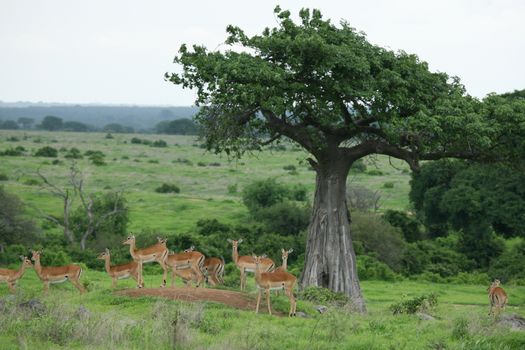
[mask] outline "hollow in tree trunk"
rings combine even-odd
[[[367,312],[361,292],[357,273],[356,258],[350,233],[350,219],[346,201],[346,179],[352,162],[344,162],[340,159],[330,159],[313,165],[317,173],[316,180],[316,190],[311,220],[308,230],[308,237],[306,247],[305,265],[301,279],[302,288],[309,286],[319,286],[327,288],[333,291],[345,293],[360,312]]]

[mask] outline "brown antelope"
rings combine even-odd
[[[33,265],[31,262],[31,260],[24,256],[20,256],[22,262],[20,267],[18,270],[4,269],[0,269],[0,282],[6,282],[11,292],[15,294],[15,287],[17,282],[23,275],[25,271],[25,268],[32,267]]]
[[[508,301],[508,298],[506,293],[502,287],[500,287],[500,281],[496,278],[488,289],[490,305],[490,310],[489,315],[497,316],[506,305]]]
[[[135,262],[139,263],[139,285],[144,286],[142,266],[144,263],[155,262],[159,263],[163,270],[163,281],[160,287],[165,287],[166,285],[167,274],[168,268],[165,262],[167,256],[169,251],[166,245],[166,239],[162,239],[158,238],[158,242],[151,246],[145,248],[139,249],[136,248],[136,241],[134,235],[130,235],[126,240],[121,243],[125,244],[130,246],[130,253],[132,257]]]
[[[44,285],[44,294],[48,293],[50,283],[55,284],[64,282],[68,280],[79,290],[81,295],[85,290],[79,281],[82,273],[82,269],[79,265],[54,266],[42,267],[40,261],[41,251],[32,251],[32,259],[34,262],[34,268],[37,275]]]
[[[116,288],[117,280],[132,277],[137,283],[137,287],[141,288],[142,286],[139,279],[139,269],[142,269],[138,262],[134,261],[125,264],[115,265],[110,265],[110,251],[106,248],[104,252],[100,254],[96,259],[105,260],[105,267],[106,271],[112,280],[112,288]]]
[[[270,294],[270,290],[279,290],[283,289],[290,300],[290,307],[289,316],[295,316],[296,310],[296,302],[293,293],[297,278],[293,275],[283,270],[270,272],[263,272],[261,269],[261,262],[264,258],[263,256],[252,255],[256,265],[255,278],[258,290],[258,295],[256,309],[256,313],[258,313],[263,289],[266,295],[268,311],[271,316]]]
[[[236,265],[240,271],[241,291],[245,289],[246,285],[246,272],[255,272],[255,262],[252,256],[239,256],[238,251],[238,245],[244,241],[242,239],[236,240],[227,239],[228,242],[232,244],[232,255],[233,261]],[[272,259],[266,258],[262,258],[260,263],[261,267],[261,271],[266,272],[271,271],[275,268],[275,264]]]
[[[293,249],[287,250],[287,251],[283,249],[281,250],[282,254],[282,266],[276,268],[276,271],[287,271],[287,263],[288,255],[293,252]]]
[[[219,258],[213,257],[208,258],[206,257],[204,261],[203,270],[205,277],[206,282],[213,286],[221,284],[224,284],[223,276],[224,274],[224,260]],[[194,247],[193,245],[191,248],[184,250],[184,252],[189,252],[193,251]]]
[[[224,284],[224,278],[223,280],[224,270],[224,262],[221,258],[211,257],[205,259],[204,264],[204,270],[206,274],[207,282],[213,286],[217,285]]]
[[[203,254],[197,251],[195,251],[193,246],[181,253],[171,253],[166,257],[165,262],[167,266],[172,268],[172,287],[174,283],[176,275],[187,281],[191,280],[195,280],[198,288],[204,280],[204,276],[202,272],[205,258]]]

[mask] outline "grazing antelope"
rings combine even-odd
[[[195,251],[193,246],[181,253],[171,253],[166,257],[165,262],[167,266],[172,268],[172,287],[174,284],[176,274],[183,279],[183,281],[195,280],[198,288],[204,280],[203,268],[205,257],[202,253]]]
[[[79,280],[81,276],[82,272],[82,268],[78,265],[56,266],[42,267],[40,261],[41,251],[32,251],[32,259],[34,262],[34,267],[35,271],[39,278],[44,284],[44,293],[47,294],[49,289],[49,283],[55,284],[64,282],[68,280],[79,290],[81,295],[85,291],[84,287],[80,284]]]
[[[209,258],[205,258],[203,267],[203,271],[205,275],[205,279],[207,283],[211,284],[213,286],[225,283],[223,278],[224,272],[224,260],[221,258],[211,257]],[[184,250],[184,252],[190,252],[194,250],[194,245],[188,249]]]
[[[506,293],[502,287],[500,287],[500,281],[496,278],[488,289],[487,289],[489,294],[490,308],[489,315],[497,316],[501,310],[505,307],[508,301],[508,298]]]
[[[139,263],[139,285],[144,286],[142,266],[144,263],[155,262],[159,263],[163,270],[163,281],[160,287],[165,287],[166,285],[167,274],[168,268],[165,262],[167,256],[169,251],[166,245],[166,239],[162,239],[158,238],[158,242],[151,246],[145,248],[139,249],[136,248],[136,241],[134,235],[130,235],[122,244],[130,246],[130,253],[132,257],[135,262]]]
[[[217,285],[224,284],[224,278],[223,280],[224,270],[224,260],[215,257],[205,258],[204,265],[204,269],[206,276],[207,282],[213,286]]]
[[[22,262],[20,267],[18,270],[4,269],[0,269],[0,282],[6,282],[11,292],[15,294],[15,286],[17,282],[23,275],[25,271],[25,268],[32,267],[33,265],[31,262],[31,260],[24,256],[20,256]]]
[[[246,272],[255,272],[255,262],[252,256],[238,256],[238,245],[244,241],[242,239],[236,240],[227,239],[228,242],[232,244],[232,255],[233,261],[236,265],[240,271],[241,291],[245,289],[246,285]],[[260,263],[261,267],[261,271],[266,272],[271,271],[275,268],[275,264],[272,259],[266,258],[262,258]]]
[[[270,272],[263,272],[261,268],[261,262],[264,258],[263,256],[252,255],[256,265],[255,278],[258,290],[258,295],[256,309],[256,313],[258,313],[263,289],[266,295],[268,311],[271,316],[270,294],[270,290],[279,290],[283,289],[290,300],[290,307],[289,316],[295,316],[296,310],[296,303],[293,292],[297,279],[295,276],[283,270]]]
[[[139,279],[139,269],[142,269],[138,262],[134,261],[125,264],[115,265],[110,265],[110,251],[106,247],[105,251],[98,256],[97,259],[105,261],[105,267],[106,271],[112,280],[112,288],[116,287],[117,280],[132,277],[137,283],[137,287],[141,288],[142,286]]]

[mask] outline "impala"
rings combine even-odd
[[[213,257],[209,257],[211,258],[206,257],[204,261],[204,270],[206,282],[213,286],[221,284],[224,284],[224,278],[223,280],[224,270],[224,260],[219,258]],[[193,251],[193,245],[191,248],[184,250],[184,252],[189,252]]]
[[[24,256],[20,256],[22,262],[20,267],[18,270],[4,269],[0,269],[0,282],[6,282],[11,292],[15,294],[15,286],[17,282],[23,275],[25,271],[25,268],[32,267],[31,260]]]
[[[270,290],[279,290],[283,289],[290,300],[290,307],[289,316],[295,316],[296,310],[296,303],[293,292],[297,279],[295,276],[285,271],[262,272],[261,264],[264,257],[252,255],[256,265],[255,278],[258,290],[258,295],[256,309],[256,313],[258,313],[263,289],[266,295],[268,311],[271,316],[270,294]]]
[[[197,287],[204,281],[204,276],[202,271],[204,263],[205,257],[202,253],[195,251],[193,245],[191,248],[181,253],[172,253],[168,255],[165,260],[166,265],[172,268],[172,287],[174,284],[175,276],[178,275],[183,279],[190,280],[196,279]],[[192,274],[192,278],[188,279],[189,275]],[[186,271],[183,270],[190,270]]]
[[[81,276],[82,272],[82,268],[80,266],[76,265],[59,266],[55,267],[51,266],[47,267],[42,267],[40,261],[41,251],[32,251],[32,259],[34,262],[34,267],[35,271],[39,278],[44,284],[44,293],[47,294],[49,289],[49,283],[55,284],[64,282],[68,280],[79,290],[81,295],[85,291],[84,287],[80,284],[79,280]]]
[[[165,287],[166,285],[167,274],[168,268],[165,262],[166,258],[168,254],[168,249],[166,245],[166,239],[162,239],[158,238],[158,242],[151,246],[145,248],[139,249],[136,248],[136,241],[134,235],[130,235],[126,240],[122,242],[125,245],[129,245],[130,253],[132,257],[135,262],[139,263],[139,284],[144,287],[144,283],[142,270],[142,266],[144,263],[155,262],[159,263],[163,270],[163,282],[160,287]]]
[[[106,248],[104,252],[100,254],[96,259],[105,260],[105,267],[106,271],[112,280],[112,288],[116,287],[117,280],[132,277],[137,283],[137,287],[141,288],[142,286],[139,279],[139,271],[141,267],[138,262],[134,261],[125,264],[115,265],[110,265],[110,251]]]
[[[241,291],[245,289],[246,285],[246,272],[255,272],[255,262],[252,256],[238,256],[238,245],[244,241],[242,239],[236,240],[227,239],[228,242],[232,244],[232,255],[233,261],[236,265],[240,271]],[[261,271],[266,272],[271,271],[275,268],[275,264],[272,259],[266,258],[262,258],[260,263],[261,267]]]
[[[287,251],[283,249],[281,250],[282,254],[282,266],[276,268],[276,271],[287,271],[287,263],[288,255],[293,252],[293,249],[287,250]]]
[[[502,287],[500,287],[500,282],[497,278],[491,285],[488,289],[489,294],[490,306],[490,310],[489,315],[497,316],[501,310],[505,307],[508,301],[508,298],[506,293]]]

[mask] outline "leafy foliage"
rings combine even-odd
[[[417,312],[424,312],[428,311],[432,309],[437,305],[438,301],[437,295],[434,293],[432,293],[427,295],[423,295],[410,299],[405,300],[391,305],[390,309],[394,315],[399,314],[414,314]]]
[[[180,193],[180,189],[177,185],[173,184],[171,184],[163,183],[163,184],[155,189],[156,192],[161,193]]]
[[[49,146],[45,146],[39,149],[35,152],[35,156],[40,157],[51,157],[56,158],[58,154],[58,153],[57,149],[54,148]]]

